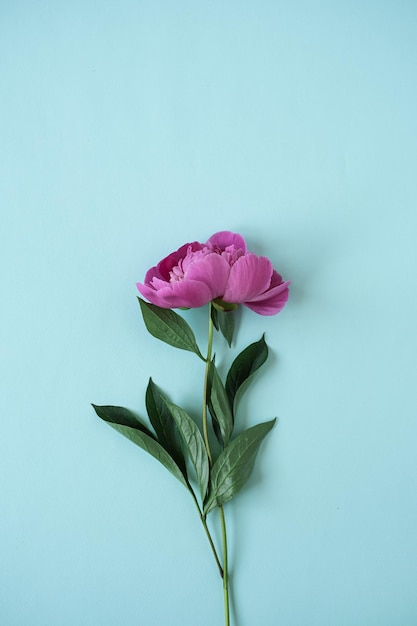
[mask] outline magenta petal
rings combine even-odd
[[[201,250],[204,246],[196,241],[191,243],[187,243],[182,246],[177,250],[161,260],[155,268],[155,275],[169,281],[170,273],[173,267],[177,266],[179,262],[186,256],[189,249],[193,251]],[[145,282],[148,282],[146,276],[145,278]]]
[[[136,283],[136,286],[142,296],[149,300],[151,303],[156,304],[155,298],[157,298],[157,292],[153,288],[146,284],[140,283]]]
[[[251,300],[268,289],[270,285],[273,268],[271,262],[265,257],[259,257],[254,254],[248,253],[237,260],[231,268],[227,285],[223,298],[226,302],[235,303],[241,303]]]
[[[265,300],[276,294],[281,293],[285,287],[289,287],[290,281],[284,282],[281,275],[274,269],[273,272],[270,283],[268,289],[256,296],[250,299],[251,302],[255,302]]]
[[[194,308],[202,306],[208,303],[211,299],[211,293],[209,288],[205,284],[198,281],[190,280],[188,281],[179,281],[172,283],[168,283],[163,287],[158,287],[157,291],[150,286],[139,283],[137,285],[139,292],[152,303],[163,308]]]
[[[185,282],[191,280],[204,283],[210,291],[211,296],[210,299],[211,300],[223,295],[229,275],[230,269],[229,263],[220,255],[215,253],[210,253],[197,262],[191,265],[187,271]]]
[[[246,244],[244,238],[239,234],[228,231],[220,231],[211,236],[208,240],[207,244],[212,246],[217,247],[222,250],[226,249],[229,246],[233,246],[246,252]]]
[[[181,307],[194,308],[202,306],[208,303],[211,299],[211,293],[209,288],[204,283],[193,280],[184,280],[171,283],[171,293],[163,294],[165,300],[170,307]]]
[[[147,284],[151,283],[154,279],[158,279],[163,280],[163,278],[157,266],[154,266],[148,270],[145,276],[145,278],[144,283]]]
[[[284,307],[288,300],[289,292],[287,287],[281,293],[263,301],[255,302],[247,302],[243,304],[256,313],[262,315],[269,316],[274,315],[280,312]]]
[[[161,304],[162,300],[160,295],[160,291],[157,291],[152,287],[146,284],[140,283],[135,284],[141,295],[151,302],[153,304],[166,308],[164,304]]]
[[[288,281],[277,284],[278,280],[282,280],[280,275],[274,270],[274,275],[270,285],[275,285],[262,294],[261,294],[250,301],[243,302],[246,306],[255,312],[262,315],[274,315],[280,312],[283,308],[288,300],[289,294],[289,289],[288,289],[290,282]]]

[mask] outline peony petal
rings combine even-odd
[[[188,282],[189,280],[201,282],[208,286],[211,295],[210,300],[214,299],[223,295],[227,282],[230,270],[228,262],[220,255],[216,253],[210,253],[203,257],[197,262],[193,263],[187,271],[183,282]]]
[[[193,280],[184,280],[171,283],[171,293],[163,293],[166,303],[171,307],[180,308],[178,307],[194,308],[202,306],[211,301],[211,293],[209,288],[204,283]]]
[[[156,270],[155,275],[168,281],[170,277],[170,271],[186,256],[189,249],[193,251],[201,250],[204,246],[196,241],[191,243],[187,243],[182,246],[176,251],[172,253],[160,261],[156,267],[157,268],[151,268]],[[149,282],[146,279],[145,277],[145,282]]]
[[[198,281],[190,280],[184,280],[171,283],[165,283],[166,286],[158,287],[157,291],[150,286],[138,283],[137,287],[141,294],[152,303],[163,308],[194,308],[202,306],[208,303],[211,299],[211,292],[207,285]]]
[[[244,238],[239,234],[228,231],[220,231],[211,236],[207,242],[207,244],[216,247],[220,248],[222,250],[231,245],[246,252],[246,244]]]
[[[270,316],[274,315],[280,312],[284,307],[288,300],[288,288],[281,293],[269,299],[263,301],[257,302],[247,302],[243,304],[256,313],[261,315]]]
[[[224,301],[232,303],[241,303],[250,301],[264,292],[270,287],[273,270],[272,264],[267,257],[260,257],[250,252],[239,258],[231,268],[227,285],[223,297]]]
[[[157,266],[154,266],[147,271],[144,282],[146,284],[150,284],[155,279],[164,280]]]
[[[283,308],[288,300],[289,294],[289,289],[290,281],[282,282],[277,282],[283,279],[281,277],[274,269],[273,279],[271,281],[271,285],[275,285],[262,294],[261,294],[250,301],[243,302],[246,306],[255,312],[262,315],[274,315],[280,312]]]
[[[277,293],[281,293],[284,288],[289,286],[290,281],[284,282],[281,275],[274,269],[271,280],[270,285],[266,291],[250,299],[251,302],[255,302],[264,300],[272,296]]]

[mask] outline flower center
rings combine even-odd
[[[219,253],[228,263],[230,267],[242,256],[245,254],[243,250],[237,248],[233,245],[229,245],[223,250],[215,249],[215,251]]]
[[[245,254],[244,251],[231,245],[223,249],[210,245],[198,250],[193,250],[192,246],[189,246],[184,257],[180,259],[175,266],[173,266],[169,272],[169,277],[170,283],[181,281],[186,277],[191,266],[202,261],[207,255],[217,254],[223,257],[227,262],[230,267],[242,256]]]
[[[199,250],[193,250],[191,246],[189,246],[186,254],[183,258],[179,260],[177,265],[173,266],[169,273],[170,281],[171,283],[180,281],[186,278],[187,273],[191,266],[201,261],[204,257],[213,252],[210,248],[206,247]]]
[[[182,266],[182,260],[180,260],[178,264],[179,265],[174,266],[170,272],[169,271],[170,281],[171,283],[174,282],[182,280],[184,277],[184,272]]]

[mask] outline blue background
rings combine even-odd
[[[226,509],[230,539],[234,626],[409,626],[417,624],[416,309],[417,4],[413,1],[351,2],[124,1],[26,2],[17,0],[0,3],[1,287],[0,556],[0,622],[6,626],[218,625],[223,619],[221,582],[187,491],[155,461],[96,418],[89,402],[121,404],[144,413],[144,392],[150,374],[174,400],[190,409],[200,406],[203,371],[194,355],[169,348],[146,334],[137,304],[135,284],[158,259],[188,240],[204,240],[219,229],[242,232],[252,250],[267,255],[292,284],[290,303],[278,317],[264,318],[242,310],[234,353],[265,332],[272,357],[241,405],[240,428],[277,416],[280,420],[263,447],[249,485]],[[200,310],[184,314],[204,344],[205,314]]]

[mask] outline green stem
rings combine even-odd
[[[224,602],[225,626],[230,626],[229,592],[228,565],[228,557],[227,540],[226,525],[223,507],[219,506],[219,512],[221,521],[222,531],[223,559],[223,580]]]
[[[209,459],[210,467],[213,463],[208,436],[207,415],[207,405],[208,383],[209,370],[212,356],[213,336],[213,325],[211,313],[212,303],[209,303],[209,314],[208,343],[204,383],[203,408],[203,433],[206,450]],[[229,590],[228,577],[228,563],[227,540],[226,525],[223,507],[219,505],[219,511],[221,523],[222,533],[223,563],[223,568],[219,567],[223,581],[224,604],[225,626],[230,626]],[[208,529],[206,525],[204,516],[202,514],[201,518],[209,537]],[[213,544],[212,548],[217,557],[217,554]],[[211,541],[211,536],[209,540]]]
[[[211,309],[212,305],[210,301],[209,306],[209,317],[208,338],[208,342],[206,362],[204,381],[203,404],[203,433],[205,445],[210,464],[211,467],[212,463],[212,458],[209,441],[208,435],[207,416],[207,405],[208,383],[209,372],[212,354],[213,336],[213,324],[211,316]]]

